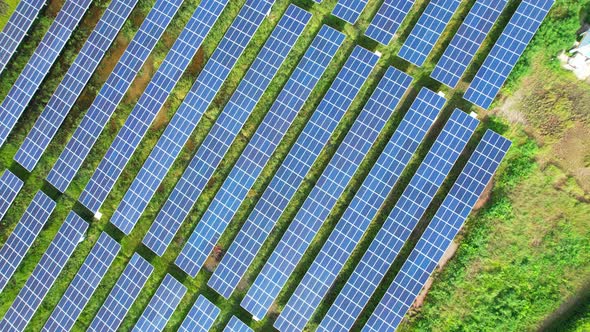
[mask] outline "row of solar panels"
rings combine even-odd
[[[271,183],[267,191],[269,193],[267,201],[264,195],[259,204],[263,203],[267,204],[260,213],[259,217],[266,218],[270,217],[273,218],[278,217],[292,196],[322,149],[341,118],[350,105],[374,66],[378,58],[374,54],[361,48],[356,48],[335,81],[331,88],[306,127],[281,168]],[[256,138],[260,137],[260,141],[252,140],[248,147],[252,146],[251,150],[246,149],[240,160],[244,159],[241,165],[238,161],[235,168],[236,172],[232,171],[216,198],[199,224],[201,228],[198,226],[189,242],[177,260],[177,264],[191,275],[195,275],[218,238],[237,209],[258,175],[254,175],[249,181],[247,177],[251,175],[252,167],[257,167],[261,170],[266,162],[264,157],[266,152],[269,158],[273,150],[269,143],[268,137],[274,138],[275,147],[283,134],[275,137],[270,130],[272,129],[277,130],[277,115],[269,111],[269,124],[273,124],[273,128],[267,128],[267,132],[257,131]],[[265,3],[259,2],[252,7],[247,3],[220,44],[218,51],[216,51],[197,80],[191,91],[194,95],[193,99],[202,98],[204,94],[209,100],[191,100],[188,96],[183,106],[193,112],[197,109],[197,115],[203,112],[199,110],[207,107],[210,102],[234,64],[243,49],[257,28],[272,5],[270,2]],[[306,213],[314,219],[320,219],[316,222],[319,226],[329,212],[339,195],[334,193],[342,191],[360,163],[369,148],[379,132],[379,130],[375,130],[383,122],[387,120],[387,115],[380,119],[376,118],[375,115],[370,115],[367,110],[367,114],[363,113],[359,118],[358,127],[356,122],[350,132],[350,142],[346,141],[341,145],[342,152],[333,159],[334,165],[331,173],[327,171],[331,169],[330,167],[325,171],[326,177],[325,181],[317,181],[326,187],[318,187],[316,195],[314,190],[308,199],[309,204],[305,204],[301,211]],[[267,42],[251,69],[246,76],[240,87],[244,86],[244,91],[238,89],[232,98],[233,103],[228,104],[223,114],[226,112],[231,115],[232,107],[238,108],[242,111],[250,112],[265,89],[274,74],[269,77],[263,75],[272,71],[272,64],[275,64],[274,70],[276,71],[292,45],[309,19],[309,15],[296,7],[290,7],[285,16],[281,21]],[[122,223],[113,222],[119,227],[127,233],[130,232],[153,193],[165,175],[186,139],[198,121],[198,119],[188,119],[179,117],[177,121],[177,125],[171,125],[166,131],[162,140],[160,153],[155,149],[156,153],[152,152],[154,162],[151,165],[149,157],[144,167],[147,181],[137,180],[137,186],[141,189],[134,192],[130,189],[128,209],[120,213],[121,217]],[[331,58],[330,51],[333,55],[343,40],[343,36],[339,33],[324,26],[316,38],[277,100],[278,105],[283,107],[288,106],[294,110],[293,117],[306,98],[300,98],[302,92],[305,93],[305,86],[302,86],[296,79],[302,79],[294,74],[297,73],[315,78],[316,83]],[[288,328],[305,325],[305,320],[313,311],[313,309],[317,304],[317,299],[299,298],[301,296],[296,293],[293,300],[295,303],[292,309],[287,308],[284,315],[276,322],[277,328],[283,325]],[[223,115],[218,122],[220,134],[213,130],[208,137],[212,143],[209,147],[209,151],[205,151],[199,158],[210,158],[208,155],[213,151],[217,152],[221,149],[221,154],[218,158],[220,160],[224,153],[223,146],[229,146],[236,134],[232,134],[225,144],[219,145],[219,140],[228,134],[220,132],[223,130],[233,129],[233,132],[237,132],[245,120],[246,115],[241,122],[234,123],[228,122],[237,120],[229,117],[226,123],[222,122]],[[382,87],[383,93],[375,93],[375,106],[384,102],[380,99],[390,99],[395,105],[404,93],[406,89],[399,89],[397,94],[391,94],[390,89],[397,84],[407,87],[412,79],[406,76],[405,80],[398,81],[394,78],[406,75],[393,69],[387,72],[391,76],[389,82],[385,77],[381,84],[385,85]],[[184,205],[178,205],[173,202],[165,206],[170,206],[171,216],[177,218],[175,228],[177,230],[195,201],[202,188],[190,188],[193,192],[192,197],[182,196],[185,193],[182,187],[177,186],[179,194],[177,197]],[[278,261],[284,258],[278,247],[273,256],[278,255],[276,260],[277,264],[273,269],[279,269],[269,274],[269,280],[272,285],[280,285],[275,287],[275,298],[281,288],[280,284],[285,282],[290,273],[283,273],[290,270],[278,264],[285,264]],[[343,221],[343,235],[339,234],[340,230],[337,228],[334,234],[335,238],[332,242],[336,243],[334,249],[330,248],[330,241],[326,244],[327,248],[326,260],[346,260],[346,249],[344,256],[339,256],[335,258],[330,257],[333,251],[343,249],[338,247],[344,237],[350,235],[345,233],[350,231],[350,225],[355,225],[355,222],[347,221]],[[313,226],[306,225],[302,222],[293,221],[292,225],[293,231],[293,236],[289,237],[291,233],[288,232],[283,239],[286,239],[285,252],[293,251],[293,245],[287,241],[301,241],[300,237],[301,230],[307,227],[313,229],[307,236],[307,241],[310,242],[314,235]],[[195,164],[194,169],[189,168],[183,177],[193,174],[191,179],[195,179],[195,176],[202,176],[203,171],[207,177],[207,172],[212,172],[218,162],[213,161],[214,165],[208,165],[206,170],[201,169],[202,165],[208,163],[197,159],[198,153],[193,161],[197,160],[199,164],[191,162],[191,165]],[[318,291],[313,284],[314,278],[313,273],[319,273],[323,282],[330,283],[330,278],[325,278],[321,269],[329,267],[319,262],[317,272],[311,273],[308,284],[314,295],[321,300],[322,295],[321,287]],[[163,252],[174,235],[175,231],[164,234],[164,240],[161,239],[162,234],[157,232],[151,232],[147,234],[154,237],[155,241],[163,243],[162,249],[153,249]],[[289,257],[296,261],[302,256],[305,249],[299,248],[300,253],[289,253]],[[403,147],[405,154],[406,163],[414,152],[405,150],[410,142],[404,142]],[[260,237],[254,240],[259,242],[258,247],[265,241],[267,235],[263,234]],[[325,61],[317,61],[318,56],[317,52],[323,50],[322,54],[328,54],[324,57]],[[414,138],[416,134],[416,128],[412,128],[412,131],[404,137]],[[274,219],[269,223],[262,224],[269,232],[273,225]],[[250,256],[249,261],[253,259],[258,249],[254,248],[252,252],[246,251]],[[422,100],[419,98],[417,102],[423,106],[428,104],[432,101]],[[207,72],[207,67],[212,62],[211,68],[217,76],[216,76]],[[348,249],[350,251],[354,246],[355,237],[353,236]],[[248,32],[245,39],[236,39],[236,35],[244,34]],[[283,274],[282,280],[278,281],[274,280],[279,272]],[[372,195],[375,189],[370,186],[367,190],[368,195]],[[343,164],[350,163],[350,159],[354,159],[351,165],[345,168],[341,168]],[[366,219],[365,210],[373,207],[368,206],[360,210]],[[268,211],[265,209],[274,209],[271,216],[265,215]],[[308,306],[311,310],[303,311],[299,309],[303,306]],[[335,265],[331,264],[330,267],[337,266],[344,261],[335,261]],[[462,114],[464,118],[471,119],[460,112],[456,112],[458,118]],[[149,246],[149,238],[147,235],[143,242]],[[305,81],[299,81],[307,84],[316,84],[312,81],[307,80]],[[451,129],[456,131],[462,128],[460,124]],[[243,268],[242,276],[249,264],[249,263],[245,263]],[[134,132],[140,141],[143,134]],[[435,94],[431,93],[432,97],[422,96],[422,99],[434,98]],[[237,277],[234,276],[235,283],[240,280],[239,271]],[[255,302],[265,297],[256,296],[253,301]],[[288,122],[281,128],[284,132],[288,127]],[[308,287],[306,284],[306,278],[300,287]],[[260,90],[258,94],[251,92],[257,88]],[[224,51],[224,45],[233,51]],[[269,49],[268,56],[264,51],[267,46]],[[355,213],[358,215],[359,211],[350,211],[351,215]],[[223,261],[218,271],[223,271]],[[256,68],[264,68],[264,71],[257,71]],[[210,285],[214,285],[215,274]],[[263,287],[268,287],[269,283],[263,283]],[[383,167],[377,173],[386,171]],[[382,186],[377,181],[375,186],[379,187]],[[282,200],[282,202],[272,202],[277,199]],[[307,87],[308,95],[312,88]],[[361,204],[364,200],[363,197],[359,198]],[[243,252],[244,247],[236,249]],[[296,262],[289,268],[294,269]],[[261,161],[263,165],[254,165]],[[173,194],[169,200],[173,200],[175,196]],[[229,264],[235,264],[230,258]],[[325,209],[318,211],[318,206]],[[300,293],[307,296],[309,292]],[[363,118],[366,123],[359,122]],[[159,87],[154,83],[154,89]],[[254,95],[254,100],[246,100],[253,97]],[[443,147],[448,143],[442,142]],[[148,94],[146,98],[154,96]],[[245,237],[252,236],[252,232]],[[222,276],[217,279],[226,279]],[[212,79],[218,80],[216,84]],[[272,122],[274,115],[276,121]],[[424,94],[429,94],[426,89]],[[344,170],[343,174],[337,173]],[[135,209],[140,205],[140,210]],[[190,23],[185,29],[189,29]],[[280,99],[282,95],[286,99]],[[247,150],[252,154],[246,154]],[[187,183],[195,183],[187,180]],[[257,223],[264,220],[256,220]],[[272,303],[272,295],[269,304]],[[175,83],[171,80],[170,85]],[[113,322],[107,321],[108,325]],[[401,172],[403,167],[397,171]],[[253,289],[257,286],[255,282]],[[231,287],[228,292],[231,294]],[[280,45],[281,41],[285,45]],[[281,48],[283,52],[278,52]],[[264,138],[268,141],[264,143]],[[171,156],[170,153],[177,154]],[[443,154],[447,158],[451,157]],[[158,221],[154,225],[158,226]],[[226,256],[231,258],[231,254]],[[319,278],[315,276],[315,281]],[[218,76],[221,72],[222,77]],[[174,119],[171,123],[175,124]],[[418,147],[416,143],[414,148]],[[355,215],[350,217],[354,219]],[[169,227],[163,226],[163,229]],[[144,196],[147,191],[148,195]],[[173,146],[177,146],[176,150]],[[209,152],[206,156],[205,152]],[[341,153],[343,157],[339,157]],[[107,191],[111,191],[109,187]],[[393,111],[394,106],[390,111]],[[356,156],[351,158],[351,155]],[[325,52],[327,48],[328,53]],[[211,89],[214,91],[207,91]],[[294,317],[287,317],[289,315]]]

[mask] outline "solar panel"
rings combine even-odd
[[[461,3],[461,0],[432,0],[428,5],[399,51],[398,56],[417,66],[422,66],[456,11]]]
[[[430,204],[478,125],[478,121],[460,110],[455,110],[412,179],[367,250],[319,326],[318,331],[349,331],[399,253],[404,244]],[[310,269],[316,278],[328,272],[333,276],[337,275],[338,270],[318,268],[316,263],[327,264],[334,258],[326,258],[322,251]],[[295,293],[297,300],[293,301],[293,305],[299,301],[301,292],[319,279],[310,279],[307,274]],[[308,303],[318,303],[330,284],[331,277],[321,281],[327,281],[323,285],[313,289],[314,293],[320,290],[320,298],[312,297]],[[328,239],[328,247],[335,244]],[[335,265],[341,267],[344,259]],[[339,236],[351,235],[340,232]],[[334,256],[338,255],[337,251],[332,251]],[[355,239],[360,238],[360,234],[356,234]],[[308,304],[298,308],[307,308]]]
[[[473,6],[461,25],[430,76],[450,87],[455,88],[480,47],[507,4],[508,0],[478,0]]]
[[[462,226],[473,207],[493,176],[511,143],[499,135],[488,130],[478,146],[429,225],[418,242],[368,321],[363,331],[394,331],[402,320],[405,314],[419,293]]]
[[[219,315],[221,310],[208,300],[202,295],[199,296],[191,309],[185,318],[179,329],[179,332],[208,332]]]
[[[196,127],[200,119],[211,103],[247,45],[272,7],[274,0],[257,1],[253,0],[247,0],[237,16],[202,71],[183,102],[178,109],[150,154],[111,218],[111,223],[126,234],[130,233],[136,223],[191,134]]]
[[[73,328],[74,324],[82,311],[88,302],[120,250],[121,245],[105,233],[102,233],[79,270],[45,324],[42,331],[46,332],[69,331]]]
[[[465,99],[485,109],[489,108],[512,70],[537,31],[553,4],[555,0],[523,0],[513,16],[472,81],[464,96]]]
[[[77,25],[86,11],[92,0],[70,0],[65,3],[26,65],[25,67],[0,106],[0,111],[4,114],[0,119],[0,146],[2,146],[26,107],[41,84],[45,76],[48,72]]]
[[[47,221],[55,207],[56,203],[39,190],[35,196],[11,234],[0,250],[0,292],[3,290],[22,261],[25,255]]]
[[[309,13],[295,6],[291,5],[272,33],[256,59],[219,117],[195,155],[153,223],[143,241],[145,245],[161,256],[165,251],[173,237],[186,217],[240,130],[276,74],[311,17]],[[280,99],[285,99],[284,93]],[[281,108],[281,112],[288,112]],[[276,107],[270,111],[276,111]]]
[[[362,12],[366,6],[369,0],[339,0],[332,12],[332,16],[333,15],[351,24],[355,24],[359,18]]]
[[[47,176],[47,181],[62,193],[66,190],[108,121],[120,102],[144,63],[176,13],[183,0],[157,0],[140,27],[101,89],[57,161]]]
[[[253,332],[253,330],[235,316],[234,317],[233,315],[228,324],[224,329],[223,331],[226,332]]]
[[[45,4],[45,0],[22,0],[18,2],[15,10],[0,33],[0,72],[1,74],[8,62],[18,47],[42,8]]]
[[[322,224],[325,218],[343,192],[368,151],[375,142],[379,134],[408,88],[412,81],[411,77],[396,69],[391,66],[386,73],[338,149],[320,178],[316,186],[303,204],[303,208],[291,224],[306,223],[309,228],[316,229]],[[259,201],[214,272],[207,284],[227,299],[237,286],[273,228],[288,201],[282,201],[275,191],[267,190]],[[320,207],[316,208],[316,202],[322,202]],[[313,209],[308,209],[311,205],[315,205]],[[306,242],[300,241],[301,246]]]
[[[45,107],[32,129],[27,136],[13,159],[30,172],[36,165],[56,133],[59,127],[86,85],[90,78],[136,4],[138,0],[117,0],[111,2],[82,48],[60,84]]]
[[[146,308],[136,324],[133,331],[142,332],[150,332],[162,331],[178,305],[187,291],[187,288],[173,277],[171,275],[167,274]]]
[[[401,24],[408,14],[414,4],[414,0],[385,0],[370,24],[365,33],[366,36],[384,45],[388,45],[394,37]]]
[[[33,316],[62,270],[76,247],[83,240],[88,224],[72,211],[68,216],[39,262],[30,276],[0,323],[0,330],[4,332],[13,331],[23,331]]]
[[[5,170],[5,171],[0,178],[0,220],[2,219],[10,207],[23,186],[23,182],[9,170]]]
[[[91,211],[96,213],[104,202],[131,157],[139,145],[153,121],[200,47],[203,41],[227,4],[229,0],[207,0],[202,1],[175,42],[150,82],[108,150],[78,200]]]
[[[116,331],[125,317],[131,306],[138,296],[154,269],[154,267],[137,253],[135,253],[128,264],[90,325],[87,331],[99,332],[112,331]]]
[[[285,197],[291,197],[328,141],[332,133],[358,93],[374,67],[379,57],[375,54],[361,47],[356,47],[324,98],[292,148],[284,162],[271,182],[269,187]],[[256,179],[250,177],[242,170],[234,168],[233,172],[225,181],[176,260],[175,264],[194,278],[216,243],[254,183]],[[247,156],[253,160],[257,160],[257,155]]]

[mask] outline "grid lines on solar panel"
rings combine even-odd
[[[401,196],[398,201],[355,269],[319,326],[317,331],[346,331],[350,330],[363,309],[389,269],[402,248],[441,186],[478,125],[478,121],[460,110],[455,110],[450,119]],[[319,255],[320,258],[312,265],[312,269],[320,270],[315,266],[316,262],[329,263]]]
[[[3,290],[22,261],[27,252],[38,235],[56,206],[56,203],[39,190],[36,194],[10,236],[0,250],[0,292]]]
[[[183,147],[204,113],[210,105],[239,58],[273,5],[274,1],[247,0],[202,71],[185,99],[178,109],[150,154],[111,218],[111,223],[128,235],[135,225]]]
[[[189,312],[183,321],[179,329],[179,332],[208,332],[213,325],[221,310],[208,300],[202,295],[199,296]]]
[[[487,131],[445,199],[397,275],[368,321],[363,331],[394,331],[402,320],[405,314],[436,267],[441,258],[461,228],[476,202],[487,186],[509,148],[511,143],[501,136],[491,131]]]
[[[430,76],[450,87],[455,88],[480,47],[509,1],[506,0],[477,0],[461,25]]]
[[[26,107],[41,84],[46,74],[47,74],[92,1],[90,0],[70,0],[65,3],[26,65],[0,106],[0,111],[3,115],[0,119],[0,146],[2,146]]]
[[[388,45],[394,37],[401,24],[408,14],[414,4],[414,0],[385,0],[384,2],[371,22],[365,33],[366,36],[384,45]]]
[[[83,240],[88,224],[72,211],[68,216],[30,276],[0,323],[0,330],[4,332],[13,331],[23,331],[33,316],[64,267],[79,242]]]
[[[130,14],[138,0],[117,0],[111,2],[77,56],[42,112],[40,116],[15,155],[14,160],[30,172],[36,165],[56,133],[59,127],[86,85],[95,70],[111,44]]]
[[[232,317],[227,325],[224,329],[223,331],[226,332],[253,332],[253,330],[235,316],[232,316]]]
[[[20,0],[14,12],[10,17],[0,34],[0,73],[2,73],[10,59],[20,44],[45,3],[45,0]]]
[[[461,3],[461,0],[432,0],[428,5],[399,51],[398,56],[418,66],[422,66],[456,11]]]
[[[0,220],[2,219],[12,204],[24,184],[22,180],[21,180],[11,172],[9,170],[5,170],[5,171],[0,178]]]
[[[270,186],[274,188],[276,184],[286,189],[277,191],[285,197],[292,196],[297,188],[328,141],[346,111],[350,106],[377,62],[379,56],[361,47],[356,47],[350,57],[300,135],[273,179]],[[218,192],[176,260],[175,264],[194,278],[197,273],[242,202],[245,198],[256,179],[251,177],[243,170],[234,168]],[[250,159],[257,159],[254,155]],[[289,189],[284,185],[288,183]]]
[[[162,331],[178,305],[187,291],[187,288],[173,277],[171,275],[167,274],[146,308],[133,329],[133,331],[140,332],[155,332]]]
[[[256,179],[268,161],[300,109],[317,83],[344,39],[344,35],[329,27],[323,26],[273,104],[233,168],[244,170]],[[159,255],[163,255],[170,242],[208,182],[214,169],[220,161],[221,156],[216,157],[215,149],[221,149],[214,145],[210,148],[207,137],[159,213],[143,241],[143,243]],[[211,138],[212,143],[216,142]]]
[[[380,132],[412,82],[412,77],[392,67],[387,71],[367,103],[324,171],[317,184],[304,203],[301,211],[290,224],[304,223],[311,229],[317,231],[327,215],[343,192],[355,172],[371,147],[375,142]],[[280,202],[280,196],[271,190],[267,190],[263,195],[217,267],[214,274],[208,281],[208,285],[227,299],[237,286],[273,228],[282,210],[279,208],[287,205],[286,201]],[[322,202],[321,207],[315,208],[317,202]],[[310,205],[314,205],[314,209],[309,209]]]
[[[105,233],[102,233],[60,300],[42,329],[45,332],[70,331],[73,327],[80,314],[88,302],[120,250],[121,245]]]
[[[111,331],[116,332],[126,315],[132,305],[145,285],[154,268],[151,264],[141,257],[139,254],[135,253],[127,265],[125,269],[91,323],[87,331],[99,332]]]
[[[379,158],[345,212],[343,218],[358,220],[359,224],[364,220],[372,220],[376,213],[408,163],[432,124],[446,102],[444,98],[425,88],[421,90]],[[298,243],[304,240],[309,243],[312,239],[307,237],[315,234],[308,232],[304,224],[298,227],[292,223],[289,227],[243,300],[241,306],[258,318],[264,317],[298,263],[304,253],[298,249]]]
[[[333,15],[351,24],[355,24],[366,6],[369,0],[339,0],[332,12],[332,16]]]
[[[111,73],[64,149],[56,163],[47,176],[47,181],[62,193],[66,190],[97,140],[100,134],[130,86],[141,68],[180,6],[184,0],[157,0]]]
[[[92,212],[96,213],[104,202],[125,167],[164,104],[194,56],[226,5],[229,0],[206,0],[202,1],[170,50],[122,127],[80,196],[79,201]]]
[[[554,0],[523,0],[519,6],[485,60],[483,64],[472,81],[464,96],[466,100],[485,109],[489,108],[514,67],[540,26],[554,2]]]

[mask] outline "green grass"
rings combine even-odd
[[[0,30],[2,30],[6,24],[11,15],[14,11],[16,7],[19,2],[19,0],[0,0]]]
[[[416,9],[400,30],[398,39],[388,47],[379,46],[362,35],[382,1],[371,1],[356,26],[346,25],[329,15],[337,0],[325,0],[320,6],[309,0],[292,1],[315,15],[283,67],[255,109],[164,256],[158,258],[141,244],[141,240],[188,163],[290,1],[278,0],[270,16],[257,33],[193,134],[130,236],[124,237],[107,222],[171,117],[182,101],[204,62],[208,59],[245,0],[232,1],[204,43],[200,55],[195,58],[161,112],[158,123],[150,129],[102,208],[103,218],[96,222],[75,202],[135,103],[141,90],[136,87],[127,96],[105,129],[65,195],[59,195],[44,184],[44,179],[78,124],[115,63],[114,58],[120,54],[117,50],[125,47],[155,0],[140,2],[107,56],[70,113],[36,169],[29,175],[11,160],[92,28],[87,22],[78,29],[6,143],[0,150],[0,166],[14,171],[26,181],[25,187],[1,224],[0,244],[8,236],[36,191],[42,188],[57,199],[58,205],[47,226],[0,297],[0,316],[5,312],[33,269],[69,211],[73,208],[91,223],[88,238],[78,248],[29,325],[27,330],[37,330],[42,326],[85,258],[101,231],[106,231],[122,243],[122,251],[78,321],[74,330],[83,330],[88,326],[133,253],[138,252],[155,266],[155,271],[121,327],[126,330],[133,326],[166,273],[170,273],[190,288],[168,325],[170,330],[178,327],[199,294],[203,294],[223,310],[215,326],[220,331],[234,313],[258,330],[272,330],[273,314],[259,322],[251,322],[247,313],[238,306],[246,291],[240,289],[227,301],[205,286],[211,273],[203,270],[192,280],[174,266],[174,260],[270,106],[322,24],[327,24],[339,29],[347,35],[346,41],[316,88],[219,242],[219,246],[227,248],[257,201],[354,46],[358,44],[383,54],[377,67],[304,182],[249,270],[245,279],[252,282],[321,173],[388,66],[392,65],[413,75],[416,82],[384,130],[314,242],[277,301],[279,309],[283,306],[366,175],[421,87],[444,91],[450,101],[397,187],[343,272],[336,285],[318,312],[325,312],[339,289],[398,197],[452,110],[457,106],[468,112],[477,110],[460,98],[465,83],[455,92],[444,87],[427,77],[474,0],[464,3],[425,68],[416,68],[394,56],[428,1],[416,1]],[[530,160],[536,151],[533,144],[520,132],[507,129],[506,125],[482,114],[482,123],[476,136],[480,136],[486,128],[491,127],[505,133],[519,143],[500,172],[499,185],[494,194],[494,202],[505,202],[527,175],[538,171]],[[0,98],[4,97],[51,22],[44,13],[35,23],[28,38],[0,78]],[[187,0],[151,56],[137,82],[144,82],[155,71],[199,1]],[[495,213],[506,214],[503,205],[492,204],[471,219],[464,242],[470,246],[470,236],[479,239],[494,230],[495,224],[484,216]],[[426,215],[431,216],[466,159],[464,155]],[[484,253],[461,250],[456,261],[464,259],[466,265]],[[437,320],[426,311],[415,326],[430,326]],[[496,28],[481,53],[486,53],[502,29]],[[390,281],[408,251],[407,247],[387,277]],[[466,78],[472,77],[483,59],[480,55]],[[413,243],[428,220],[426,216],[411,239]],[[450,282],[443,275],[435,285],[442,288]],[[428,299],[431,308],[440,308],[444,302]],[[527,68],[527,60],[539,47],[532,47],[521,66]],[[508,92],[514,90],[520,80],[518,71]],[[553,31],[558,22],[552,18],[546,30]],[[95,2],[94,8],[104,8],[105,0]],[[321,315],[315,315],[310,326],[318,323]],[[503,15],[500,23],[505,24],[510,15]],[[569,7],[571,1],[560,0]],[[469,150],[475,147],[475,139],[470,145]],[[513,1],[508,13],[516,7]],[[474,227],[484,223],[488,228]],[[368,308],[376,304],[376,297]]]

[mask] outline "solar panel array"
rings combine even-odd
[[[4,289],[12,276],[22,261],[27,252],[45,224],[55,208],[56,203],[43,193],[39,191],[32,200],[19,222],[0,250],[0,292]]]
[[[270,10],[274,2],[269,0],[247,0],[197,79],[187,96],[171,120],[122,200],[111,219],[111,223],[125,233],[129,234],[177,157],[202,116],[211,103],[240,56]]]
[[[77,56],[38,119],[14,157],[17,162],[30,172],[36,165],[56,133],[59,127],[86,85],[104,55],[130,14],[138,0],[117,0],[111,2]]]
[[[79,242],[83,240],[88,224],[72,211],[68,216],[39,262],[0,323],[0,330],[4,332],[15,331],[23,331],[33,316],[62,270]]]
[[[6,169],[0,178],[0,220],[2,219],[12,204],[24,184],[22,180],[21,180],[11,172]]]
[[[140,27],[101,89],[57,161],[47,176],[47,181],[62,193],[66,190],[108,121],[156,44],[184,0],[157,0]]]
[[[412,82],[412,77],[396,69],[391,66],[386,73],[333,157],[313,190],[304,203],[301,211],[296,217],[292,224],[303,223],[310,229],[317,230],[342,193],[368,151],[375,142],[380,132]],[[247,220],[221,261],[212,277],[208,280],[208,285],[227,299],[237,286],[273,228],[281,211],[276,210],[278,206],[284,206],[285,202],[277,204],[273,202],[282,199],[274,191],[266,191]],[[303,246],[310,242],[300,241],[303,252]],[[322,202],[320,206],[316,206],[318,202]]]
[[[461,0],[432,0],[428,5],[399,51],[398,55],[409,62],[418,66],[422,66],[456,11],[461,3]]]
[[[18,47],[42,8],[45,4],[45,0],[22,0],[18,2],[15,10],[0,33],[0,72],[1,74],[8,62]]]
[[[167,274],[146,308],[136,324],[133,331],[142,332],[154,332],[161,331],[165,328],[166,324],[174,312],[176,308],[184,296],[187,290],[187,288],[173,277],[171,275]]]
[[[150,82],[108,150],[78,200],[91,211],[96,213],[102,205],[150,126],[200,47],[203,41],[228,3],[228,0],[206,0],[201,2],[175,42]]]
[[[148,247],[161,256],[204,188],[240,130],[276,74],[308,22],[311,18],[311,14],[291,4],[279,22],[235,92],[205,139],[177,184],[174,190],[155,220],[143,241]]]
[[[377,55],[361,47],[356,47],[343,68],[294,145],[269,186],[270,190],[275,190],[285,197],[291,197],[328,141],[335,128],[342,117],[350,106],[374,67],[378,59]],[[241,169],[234,168],[234,172],[225,181],[176,260],[175,264],[194,278],[229,222],[245,198],[256,179],[251,177]],[[257,159],[256,155],[248,157],[253,160]]]
[[[369,0],[339,0],[331,14],[351,24],[355,24],[358,19],[366,6]]]
[[[97,332],[116,331],[125,317],[131,306],[141,291],[154,269],[152,265],[136,253],[135,253],[128,264],[90,325],[87,331]]]
[[[221,310],[203,296],[204,295],[199,295],[199,296],[189,312],[182,323],[179,329],[180,332],[208,332],[213,325]]]
[[[394,37],[401,24],[408,14],[414,4],[414,0],[385,0],[370,24],[365,33],[366,36],[384,45],[388,45]]]
[[[555,0],[523,0],[513,16],[472,81],[470,86],[464,96],[465,99],[485,109],[489,108],[512,70],[537,31],[553,4]]]
[[[462,226],[473,207],[491,179],[510,146],[510,142],[496,133],[488,131],[458,178],[427,228],[392,283],[368,321],[363,331],[394,331],[402,320],[405,314],[419,293]]]
[[[223,331],[226,332],[252,332],[254,331],[250,328],[244,323],[236,317],[234,316],[233,315],[228,324],[224,329]]]
[[[105,233],[102,233],[62,297],[43,327],[44,332],[70,331],[73,327],[77,319],[110,267],[121,248],[120,244]]]
[[[0,111],[3,115],[0,119],[0,146],[2,146],[26,107],[41,84],[46,74],[47,74],[90,4],[92,0],[70,0],[65,3],[26,65],[0,106]]]
[[[455,110],[412,179],[367,250],[319,326],[318,331],[349,331],[389,269],[409,236],[420,220],[472,135],[479,122],[460,110]],[[335,269],[322,269],[318,264],[328,266],[334,258],[326,257],[324,248],[310,269],[316,279],[305,277],[295,293],[296,300],[287,308],[292,308],[301,301],[302,291],[313,291],[316,296],[307,299],[307,304],[301,307],[307,308],[310,302],[316,305],[323,296],[339,271]],[[312,290],[309,288],[319,279],[322,285]],[[356,235],[340,233],[339,237],[352,235],[357,240],[361,234]],[[335,249],[330,255],[337,256],[342,253]],[[342,268],[344,259],[334,264]],[[328,241],[327,250],[336,243]],[[318,279],[330,272],[330,278]],[[336,229],[341,229],[339,224]]]
[[[455,88],[480,47],[507,4],[508,0],[480,0],[475,2],[469,13],[461,25],[430,76],[450,87]]]

